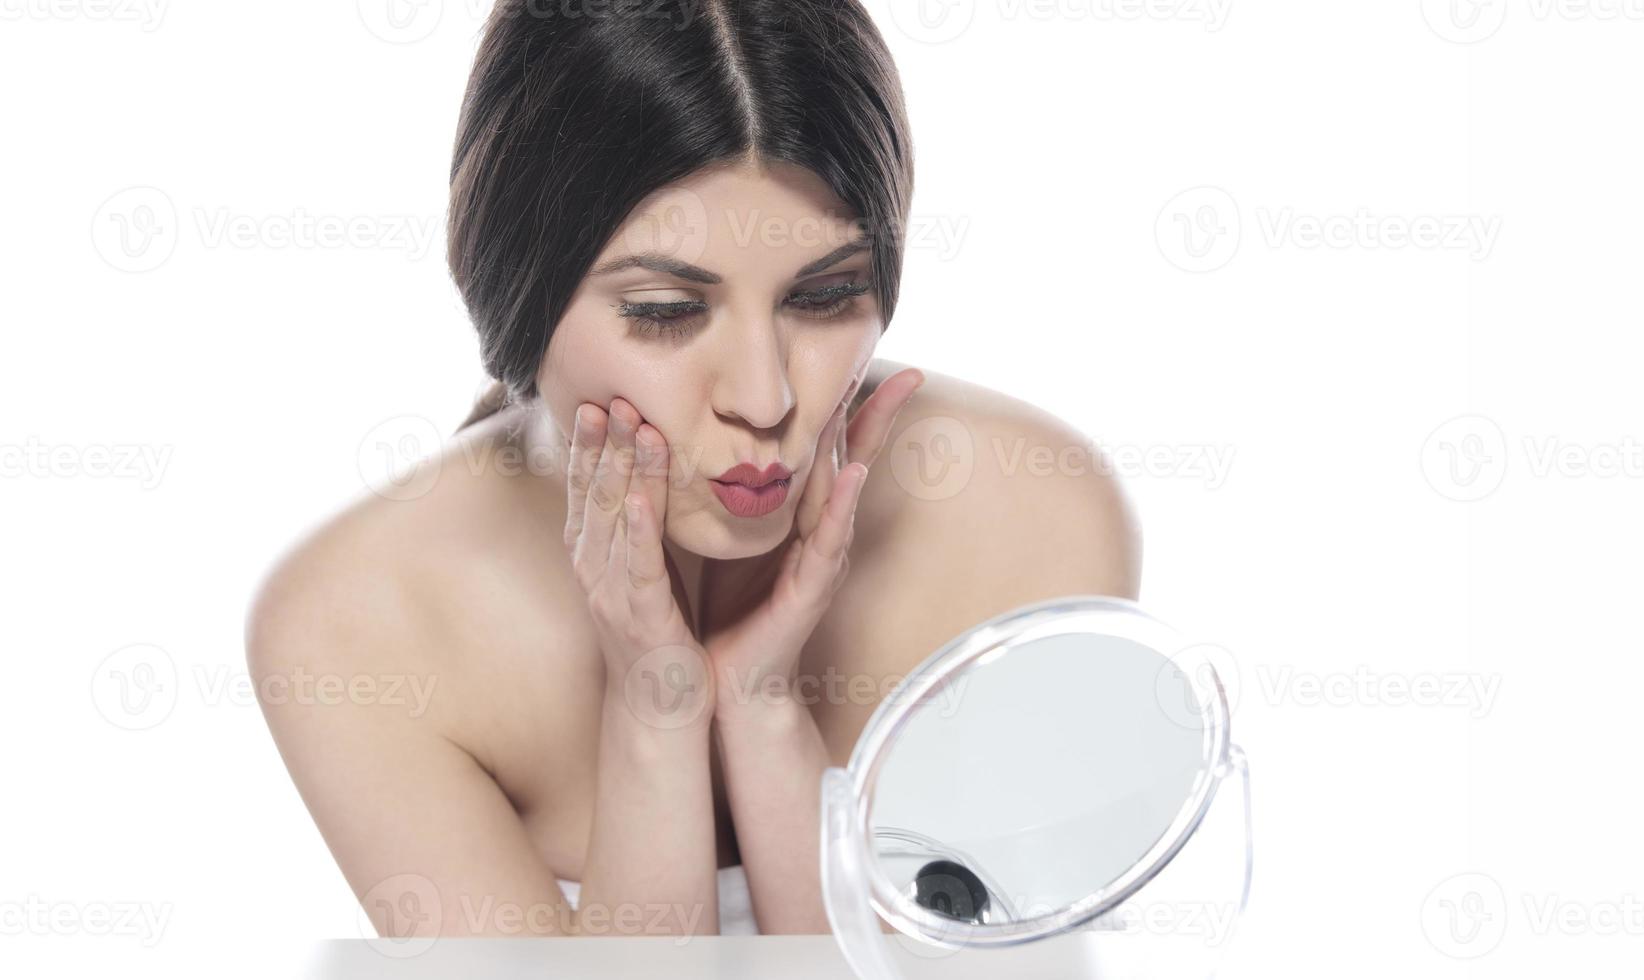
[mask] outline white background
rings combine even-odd
[[[919,169],[903,300],[880,355],[1010,392],[1071,420],[1115,454],[1145,527],[1144,606],[1221,644],[1233,662],[1234,734],[1253,758],[1257,867],[1251,907],[1227,975],[1627,976],[1644,960],[1644,846],[1636,832],[1644,476],[1639,294],[1644,206],[1637,99],[1644,73],[1644,2],[1321,3],[1316,0],[931,0],[921,22],[912,3],[873,2],[907,88]],[[383,0],[0,2],[4,231],[0,235],[0,599],[6,615],[0,721],[6,760],[0,880],[8,943],[47,952],[78,944],[137,957],[208,940],[356,935],[356,905],[281,766],[245,679],[241,633],[247,598],[279,550],[381,473],[380,444],[424,452],[461,420],[484,376],[441,254],[449,150],[483,2],[427,0],[397,29]],[[139,906],[169,919],[156,937],[16,923],[29,902],[71,922]],[[158,708],[123,711],[116,682],[157,667]],[[326,222],[352,228],[348,244],[314,237]]]

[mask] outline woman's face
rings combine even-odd
[[[671,457],[664,535],[676,546],[712,558],[728,559],[763,554],[785,540],[818,453],[818,437],[836,408],[858,388],[882,331],[882,315],[872,288],[869,239],[855,215],[810,171],[780,162],[761,170],[743,163],[712,167],[661,189],[636,207],[582,280],[552,338],[537,379],[542,401],[566,447],[577,407],[589,401],[608,411],[615,395],[628,400],[668,441]],[[792,471],[785,500],[774,510],[755,517],[735,515],[709,482],[743,461],[761,470],[776,462]]]

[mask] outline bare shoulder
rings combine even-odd
[[[520,683],[498,683],[523,662],[541,671],[550,652],[564,646],[552,631],[569,620],[557,607],[569,594],[554,551],[553,494],[529,494],[519,480],[507,480],[506,437],[495,424],[480,423],[451,440],[424,465],[430,477],[391,495],[366,491],[310,528],[271,563],[249,605],[245,622],[246,657],[254,677],[301,672],[357,680],[407,676],[441,679],[440,693],[421,720],[446,736],[472,743],[481,705],[496,689],[518,691]]]
[[[859,511],[852,557],[852,579],[862,570],[865,580],[854,594],[876,604],[920,609],[924,640],[938,643],[986,618],[1029,602],[1078,592],[1136,598],[1140,588],[1141,534],[1134,510],[1109,461],[1091,437],[1076,426],[1028,402],[972,382],[925,370],[927,380],[898,418],[882,454],[873,466]],[[909,365],[876,360],[864,388]],[[896,618],[889,607],[872,618]]]
[[[438,614],[425,603],[435,584],[412,545],[430,507],[421,501],[395,501],[364,494],[309,528],[272,561],[250,602],[245,621],[246,652],[254,673],[305,667],[319,669],[371,667],[391,650],[400,662],[420,657],[424,643],[407,648],[404,642],[440,626]]]

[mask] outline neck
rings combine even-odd
[[[669,541],[664,533],[663,548],[670,572],[676,579],[675,593],[687,621],[694,632],[699,632],[702,621],[704,575],[708,559],[696,553],[682,548]]]
[[[786,543],[764,554],[734,559],[709,558],[676,546],[664,538],[664,548],[672,566],[670,570],[682,584],[676,591],[695,635],[704,641],[724,624],[737,621],[769,593],[787,547]]]

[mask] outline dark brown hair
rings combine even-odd
[[[913,155],[900,81],[883,39],[857,0],[498,0],[485,29],[461,112],[451,172],[448,265],[480,337],[484,366],[497,383],[469,420],[492,412],[506,398],[534,397],[536,375],[553,329],[593,261],[638,202],[657,189],[714,163],[742,156],[791,163],[813,171],[851,208],[872,240],[873,283],[886,324],[895,310],[913,181]]]

